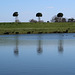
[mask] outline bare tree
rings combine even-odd
[[[38,22],[37,21],[33,19],[32,19],[28,22],[34,23]]]

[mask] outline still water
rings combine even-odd
[[[18,35],[0,35],[0,75],[75,75],[75,35],[74,33],[68,34],[34,34]]]

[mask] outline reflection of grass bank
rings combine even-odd
[[[29,34],[32,33],[30,34],[44,33],[74,33],[75,31],[75,23],[0,23],[0,34]]]

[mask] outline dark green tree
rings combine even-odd
[[[15,16],[15,22],[18,22],[18,14],[19,16],[18,12],[14,12],[13,15],[14,18]]]
[[[58,23],[59,22],[62,22],[63,13],[58,13],[57,16],[59,19]]]
[[[70,18],[69,17],[68,22],[74,22],[74,18]]]
[[[63,13],[59,13],[58,12],[57,17],[63,17]]]
[[[38,17],[38,21],[40,22],[40,17],[42,17],[42,13],[38,13],[37,12],[36,17]]]

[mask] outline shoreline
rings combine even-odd
[[[33,32],[22,33],[16,32],[14,33],[6,32],[2,34],[0,34],[1,35],[10,35],[23,34],[51,34],[55,33],[53,34],[57,33],[55,34],[61,33],[59,34],[63,33],[61,34],[66,33],[75,33],[75,32],[59,32],[55,31],[57,32],[49,32],[51,33],[47,32],[43,33],[43,32],[31,33]]]

